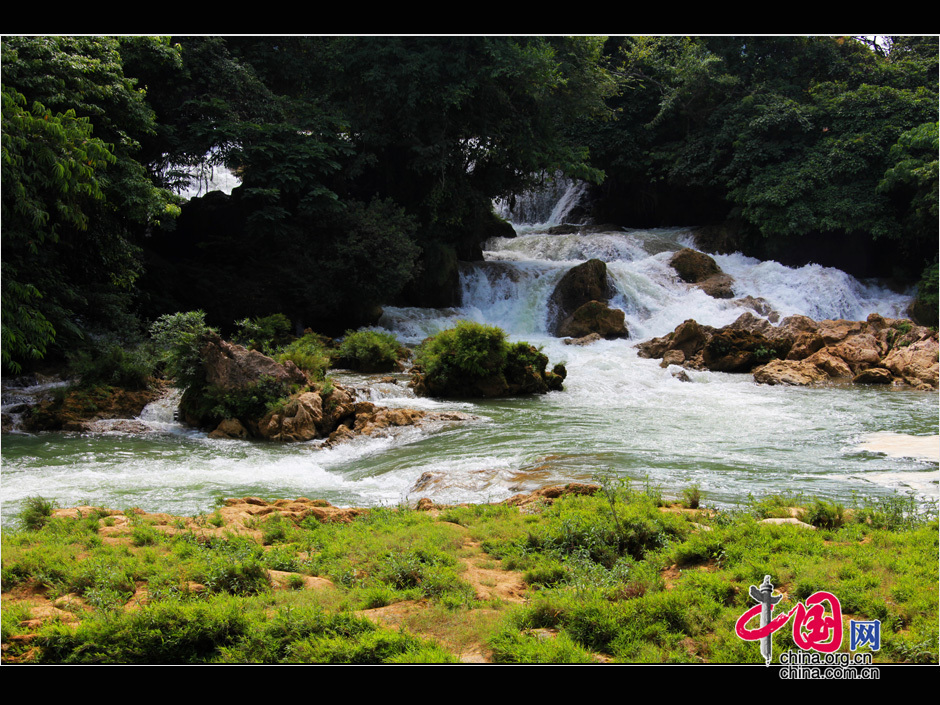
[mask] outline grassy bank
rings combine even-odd
[[[768,576],[782,598],[774,614],[788,611],[820,590],[838,597],[846,632],[840,651],[849,651],[849,620],[880,620],[880,649],[872,654],[874,663],[938,663],[938,521],[899,497],[848,508],[817,500],[771,496],[731,512],[701,509],[693,487],[682,504],[668,505],[655,494],[605,482],[595,492],[584,486],[535,494],[515,503],[416,509],[399,508],[327,514],[321,503],[247,501],[192,519],[88,508],[63,512],[36,498],[27,505],[18,528],[3,531],[3,661],[7,663],[412,663],[494,662],[763,663],[757,643],[736,636],[735,621],[754,605],[748,590]],[[774,655],[795,648],[790,623],[774,635]],[[768,523],[761,520],[795,514],[805,523]]]

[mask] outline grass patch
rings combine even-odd
[[[802,499],[801,509],[819,528],[760,523],[763,515],[788,514],[796,499],[791,496],[756,499],[736,511],[683,514],[661,510],[656,497],[610,482],[595,495],[569,495],[525,511],[506,505],[453,506],[437,516],[404,508],[376,509],[348,524],[268,519],[255,524],[261,539],[180,532],[168,533],[136,516],[122,545],[103,542],[97,531],[109,518],[95,514],[72,520],[53,516],[49,502],[33,501],[39,519],[2,533],[4,660],[50,663],[447,663],[463,657],[509,663],[762,663],[758,645],[735,636],[735,621],[753,605],[748,589],[769,574],[776,590],[785,595],[777,610],[788,610],[821,590],[838,596],[845,619],[880,620],[882,641],[874,663],[937,663],[938,529],[936,518],[910,505],[907,499],[860,501],[840,512],[829,502]],[[479,601],[476,590],[495,584],[492,574],[475,586],[466,567],[471,541],[489,553],[487,568],[519,571],[514,580],[525,586],[525,602]],[[36,627],[28,603],[11,597],[14,593],[72,600],[77,627],[52,619]],[[774,634],[774,654],[794,647],[788,627]],[[318,576],[334,583],[328,591],[311,590],[306,576]],[[272,582],[268,570],[288,571],[289,577]],[[363,618],[378,609],[383,621]],[[842,651],[850,646],[846,628]]]

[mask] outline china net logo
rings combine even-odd
[[[768,574],[760,586],[750,586],[749,594],[756,604],[739,617],[735,626],[736,634],[745,641],[758,641],[766,665],[771,665],[773,658],[772,635],[790,622],[793,641],[799,650],[782,653],[778,661],[784,667],[779,674],[781,678],[858,679],[879,679],[878,669],[869,667],[872,662],[872,652],[880,650],[880,620],[861,621],[849,620],[850,654],[839,650],[843,643],[844,629],[840,602],[834,594],[824,591],[816,592],[787,612],[774,615],[774,609],[784,596],[775,593]],[[868,647],[870,651],[855,653],[861,647]]]

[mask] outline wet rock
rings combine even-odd
[[[708,255],[689,248],[683,248],[675,253],[671,258],[669,263],[685,283],[697,283],[722,272],[713,258]]]
[[[853,378],[853,383],[858,384],[891,384],[894,378],[892,374],[889,370],[882,368],[870,368],[860,373]]]
[[[208,434],[210,438],[221,439],[245,439],[249,437],[249,432],[241,422],[237,419],[225,419],[211,432]]]
[[[734,297],[733,280],[729,275],[723,273],[719,273],[697,283],[698,288],[699,288],[711,297],[721,299],[730,299]]]
[[[606,264],[599,259],[592,259],[570,269],[557,284],[549,300],[549,331],[557,337],[568,337],[559,331],[561,325],[581,307],[591,302],[607,302],[614,291],[608,280]],[[572,337],[582,337],[576,334]]]
[[[558,337],[582,338],[592,334],[596,334],[606,339],[626,338],[629,334],[625,321],[625,315],[623,311],[611,308],[602,302],[593,300],[579,307],[558,326],[557,333]]]
[[[769,303],[761,297],[754,297],[750,295],[737,299],[733,303],[742,307],[749,308],[754,311],[759,315],[765,318],[771,323],[777,324],[780,319],[780,314],[771,307]]]
[[[324,419],[322,399],[318,392],[307,392],[291,398],[280,409],[268,413],[258,424],[258,434],[266,440],[297,442],[309,441],[324,435]]]
[[[712,298],[733,299],[733,278],[721,271],[714,259],[708,255],[689,248],[684,248],[673,255],[669,263],[684,282],[696,285]]]
[[[669,350],[664,353],[661,364],[661,367],[666,368],[672,365],[677,365],[681,366],[685,361],[685,355],[682,350]]]
[[[814,365],[804,361],[774,360],[769,363],[754,370],[754,378],[758,383],[772,385],[806,386],[826,381],[829,377]]]
[[[567,345],[585,346],[603,339],[601,335],[597,333],[591,333],[589,335],[577,338],[567,338],[562,342]]]
[[[903,319],[889,319],[874,313],[865,321],[825,320],[817,322],[805,316],[787,317],[777,327],[747,311],[732,324],[720,329],[700,325],[693,320],[684,321],[673,333],[637,344],[639,357],[663,358],[663,366],[679,364],[686,368],[728,372],[745,372],[753,369],[756,382],[770,384],[804,385],[849,378],[858,383],[904,383],[923,390],[938,388],[938,345],[936,332]]]
[[[910,385],[918,388],[937,389],[940,374],[938,362],[938,341],[934,334],[905,346],[891,350],[884,359],[883,363],[885,367]]]

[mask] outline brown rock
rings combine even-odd
[[[891,384],[893,380],[893,376],[889,370],[882,368],[871,368],[861,372],[852,379],[853,383],[858,384]]]
[[[825,343],[822,337],[818,333],[809,331],[802,331],[797,334],[786,359],[797,360],[802,360],[812,355],[823,348]]]
[[[779,320],[779,313],[773,309],[767,301],[760,297],[754,297],[749,295],[735,300],[733,303],[739,306],[749,308],[765,318],[772,323],[777,323]]]
[[[223,439],[244,439],[249,436],[249,432],[238,419],[224,419],[209,435],[210,438]]]
[[[287,401],[279,410],[270,412],[258,423],[258,433],[263,438],[276,441],[308,441],[326,434],[324,427],[324,418],[322,400],[317,392],[305,392]]]
[[[708,370],[727,372],[747,372],[773,358],[784,358],[789,350],[785,341],[771,338],[760,333],[743,330],[729,326],[713,333],[703,350],[703,364]],[[743,318],[747,316],[754,318],[751,314],[744,314]]]
[[[705,254],[689,248],[684,248],[674,254],[670,260],[670,264],[684,282],[696,285],[706,293],[714,298],[728,299],[733,298],[733,281],[730,276],[722,272],[713,258]]]
[[[818,369],[824,372],[831,378],[849,378],[853,376],[852,370],[842,359],[831,354],[830,354],[827,349],[818,351],[805,359],[806,363],[814,365]]]
[[[908,345],[892,350],[884,359],[883,363],[886,368],[903,379],[912,386],[938,389],[938,371],[940,367],[938,363],[938,340],[934,337],[928,337]]]
[[[661,366],[665,368],[671,365],[682,365],[685,361],[685,354],[680,350],[668,350],[663,356]]]
[[[248,350],[241,346],[230,343],[217,336],[212,336],[202,349],[202,357],[208,384],[234,390],[247,388],[265,378],[269,378],[287,385],[293,384],[306,385],[307,381],[306,376],[290,361],[283,365],[255,350]]]
[[[560,324],[582,306],[592,301],[607,302],[612,292],[612,288],[608,281],[606,263],[597,259],[592,259],[570,269],[557,284],[549,300],[549,332],[558,337],[566,337],[558,332]]]
[[[601,335],[597,333],[592,333],[586,336],[577,338],[566,338],[563,342],[567,345],[585,346],[603,339]]]
[[[842,359],[857,373],[869,367],[879,364],[882,356],[882,350],[877,338],[870,333],[859,333],[849,335],[836,345],[829,345],[826,349],[829,353]]]
[[[605,303],[593,300],[580,306],[560,324],[557,330],[557,336],[562,337],[581,338],[595,333],[607,339],[623,338],[628,337],[628,330],[625,324],[625,315],[623,311],[610,308]]]
[[[722,272],[713,258],[705,254],[689,248],[684,248],[673,255],[669,263],[684,282],[691,283],[701,282]]]
[[[761,384],[780,385],[805,386],[825,381],[827,377],[826,373],[820,370],[814,365],[805,361],[779,360],[774,360],[769,363],[754,370],[754,380]]]
[[[733,280],[728,274],[720,273],[711,276],[697,283],[698,288],[699,288],[711,297],[721,299],[730,299],[734,297],[733,284]]]

